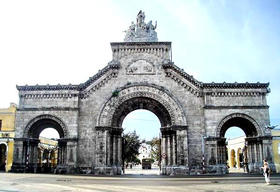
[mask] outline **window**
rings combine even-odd
[[[2,120],[0,120],[0,132],[2,128]]]
[[[280,156],[280,143],[278,143],[278,153]]]

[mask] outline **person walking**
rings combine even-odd
[[[263,160],[263,167],[261,167],[263,170],[263,175],[265,176],[265,180],[266,184],[270,184],[270,170],[269,165],[267,161],[268,160]]]

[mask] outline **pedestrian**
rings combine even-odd
[[[266,184],[270,184],[270,170],[269,165],[267,161],[268,160],[263,160],[263,167],[261,167],[263,170],[263,174],[265,177]]]

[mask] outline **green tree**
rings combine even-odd
[[[141,142],[139,138],[139,135],[136,134],[136,131],[132,132],[130,132],[123,135],[124,140],[123,157],[125,163],[139,163],[140,161],[137,157],[139,154],[139,149],[141,145]]]
[[[160,160],[160,139],[158,137],[154,137],[151,141],[145,142],[150,145],[151,145],[151,156],[154,160],[159,162]]]

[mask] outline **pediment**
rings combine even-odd
[[[185,70],[181,69],[172,63],[162,64],[164,71],[165,69],[166,76],[172,79],[178,83],[178,85],[183,87],[188,91],[197,96],[202,96],[202,88],[203,84],[197,80],[192,76],[185,72],[183,71]]]

